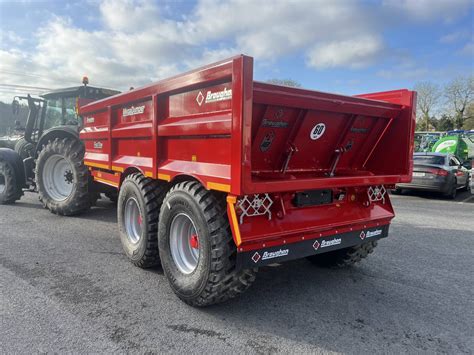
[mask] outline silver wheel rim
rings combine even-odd
[[[74,176],[71,164],[61,155],[53,155],[47,159],[42,172],[44,187],[49,196],[56,201],[64,201],[70,196],[73,190],[75,182],[74,181]]]
[[[6,187],[6,180],[4,175],[0,173],[0,193],[3,193],[5,191]]]
[[[137,244],[141,238],[142,230],[142,224],[143,220],[140,211],[139,207],[138,202],[134,197],[130,197],[126,202],[124,210],[124,220],[125,228],[129,242],[133,244]]]
[[[186,213],[180,213],[174,217],[171,223],[170,230],[170,248],[172,257],[175,264],[180,271],[185,274],[190,274],[195,270],[198,264],[200,254],[199,247],[199,238],[194,224],[191,218]]]

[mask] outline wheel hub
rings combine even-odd
[[[176,266],[183,274],[191,274],[197,267],[200,255],[199,241],[199,237],[192,219],[186,213],[180,213],[173,218],[170,227],[170,245],[171,255]]]
[[[64,174],[65,179],[66,183],[71,184],[73,183],[73,174],[71,170],[66,170]]]
[[[68,160],[58,154],[50,156],[44,165],[42,176],[45,190],[52,199],[59,202],[67,199],[71,194],[73,190],[75,182],[72,167]]]
[[[138,201],[134,197],[130,197],[125,203],[124,214],[124,223],[127,236],[129,240],[132,244],[137,244],[141,238],[142,232],[142,225],[143,219],[139,207]]]

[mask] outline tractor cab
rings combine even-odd
[[[88,86],[88,79],[83,77],[83,86],[79,86],[60,89],[49,92],[38,97],[26,96],[18,96],[14,98],[12,105],[13,114],[19,114],[21,100],[27,100],[29,110],[26,125],[11,143],[9,147],[0,148],[0,204],[11,203],[19,199],[23,193],[23,189],[38,191],[45,207],[52,209],[51,205],[61,209],[56,213],[71,215],[89,207],[98,195],[98,191],[93,191],[93,187],[88,185],[88,174],[82,163],[83,155],[83,145],[79,138],[79,133],[82,123],[79,119],[78,111],[80,106],[120,93],[118,91]],[[82,198],[81,203],[77,203],[77,194]]]
[[[79,107],[88,103],[98,100],[120,93],[119,91],[89,86],[87,84],[89,80],[85,77],[83,80],[84,85],[60,89],[46,93],[37,98],[29,95],[15,97],[14,102],[12,106],[15,114],[15,108],[19,106],[18,100],[27,100],[29,111],[24,135],[24,139],[28,142],[36,145],[45,134],[53,129],[65,129],[77,131],[80,124],[78,113]]]

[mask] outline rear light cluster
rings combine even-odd
[[[432,174],[440,176],[448,176],[449,172],[443,169],[430,168],[432,169],[429,169],[429,172]]]

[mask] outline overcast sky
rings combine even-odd
[[[124,90],[132,86],[136,87],[195,67],[241,53],[253,56],[255,60],[254,79],[291,78],[312,89],[350,94],[412,87],[416,81],[429,80],[442,84],[454,77],[474,72],[474,0],[373,0],[361,1],[329,0],[295,1],[237,0],[225,1],[209,0],[187,1],[10,1],[0,0],[0,100],[11,102],[12,94],[10,85],[23,85],[50,88],[79,85],[83,75],[88,75],[91,84]]]

